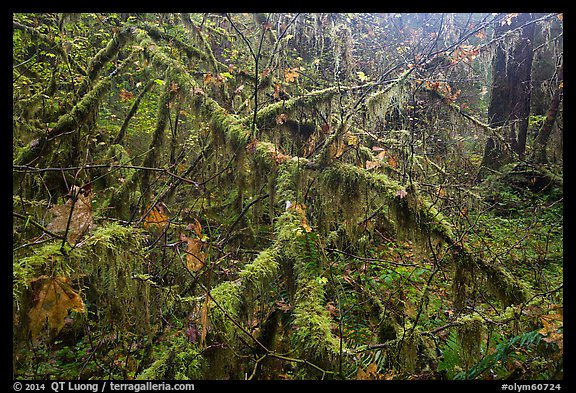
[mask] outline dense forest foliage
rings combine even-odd
[[[13,355],[13,379],[215,379],[556,380],[563,379],[563,19],[560,13],[231,13],[13,13]]]

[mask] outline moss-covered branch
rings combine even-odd
[[[27,165],[31,163],[41,156],[50,145],[52,140],[65,135],[77,129],[89,119],[98,109],[99,104],[102,98],[108,91],[112,85],[111,79],[107,77],[98,82],[94,87],[77,102],[70,112],[60,117],[56,125],[51,129],[49,133],[41,136],[21,151],[14,161],[14,165]]]

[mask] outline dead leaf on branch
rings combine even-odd
[[[290,206],[287,208],[294,210],[300,218],[300,221],[302,226],[307,233],[312,232],[312,228],[309,225],[307,220],[306,211],[306,206],[303,204],[298,203],[292,204],[290,202]]]
[[[148,204],[146,211],[150,210],[146,216],[143,225],[146,230],[162,230],[169,224],[169,219],[164,208],[162,206],[156,205],[150,209],[150,206]]]
[[[47,323],[50,338],[55,337],[61,330],[64,327],[69,311],[81,312],[85,311],[83,300],[71,287],[69,278],[60,276],[52,277],[44,275],[31,280],[32,296],[32,307],[28,313],[29,321],[29,328],[33,341],[37,339]]]
[[[181,241],[186,242],[187,246],[185,251],[186,255],[186,264],[189,271],[196,272],[203,268],[205,265],[206,254],[203,251],[204,246],[204,242],[199,238],[195,238],[187,237],[185,234],[181,233],[180,238]]]
[[[89,189],[73,186],[69,194],[70,198],[63,204],[53,206],[48,212],[54,216],[46,228],[51,231],[63,235],[68,227],[67,239],[70,243],[74,243],[78,239],[84,234],[93,229],[96,225],[93,220],[91,203],[92,199],[92,195]]]

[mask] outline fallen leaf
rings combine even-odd
[[[125,89],[121,89],[123,90],[120,90],[119,94],[121,101],[125,102],[130,101],[133,97],[133,93]]]

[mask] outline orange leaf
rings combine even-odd
[[[146,216],[143,225],[145,229],[150,230],[164,229],[167,225],[169,221],[169,217],[165,214],[165,210],[157,205],[155,205],[149,212]],[[151,207],[147,206],[146,211]]]
[[[289,83],[294,82],[297,77],[299,76],[298,72],[299,68],[297,67],[293,68],[286,68],[284,72],[284,78],[287,83]]]

